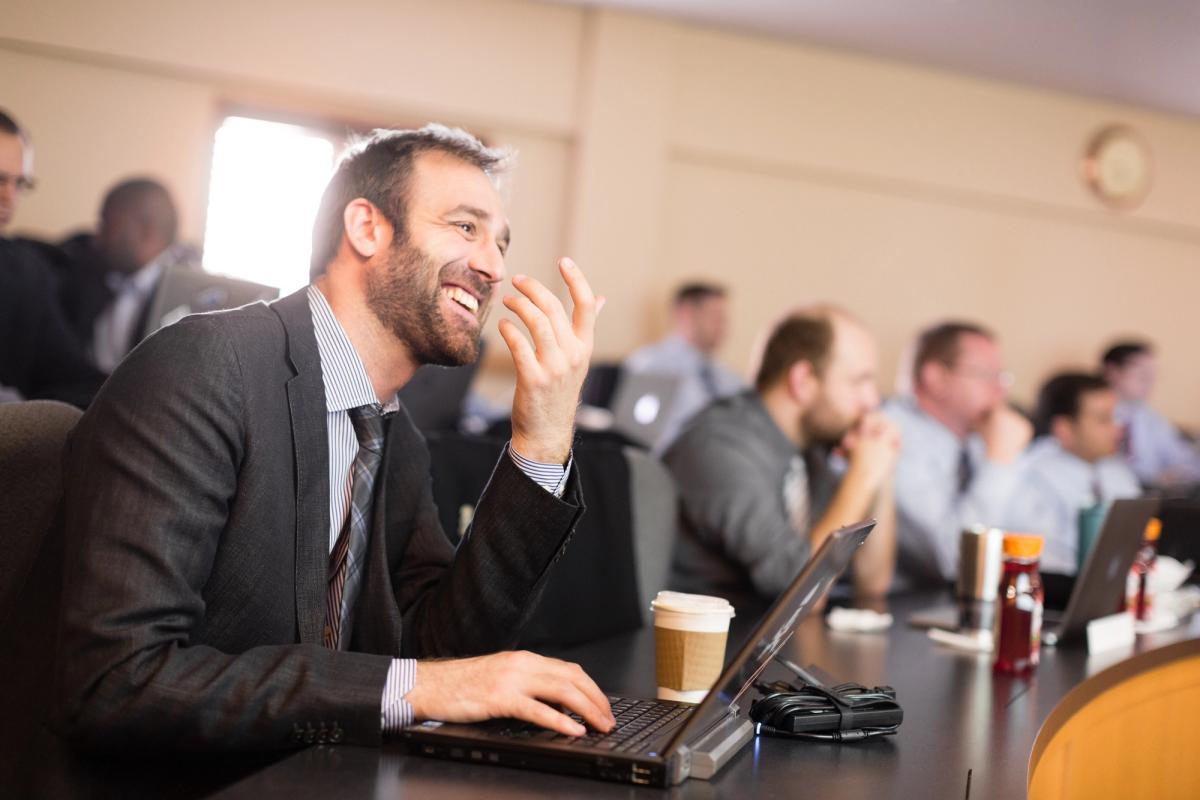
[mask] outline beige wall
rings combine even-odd
[[[670,288],[680,279],[705,275],[733,289],[734,333],[722,356],[740,370],[761,324],[792,304],[818,299],[838,301],[868,319],[880,337],[887,386],[902,345],[923,322],[949,315],[976,317],[1000,331],[1025,401],[1048,370],[1089,363],[1107,338],[1134,331],[1158,341],[1164,365],[1159,404],[1180,422],[1200,427],[1200,372],[1191,355],[1200,330],[1191,306],[1200,293],[1200,204],[1191,197],[1200,180],[1200,122],[909,66],[617,13],[513,0],[293,2],[282,0],[164,4],[138,0],[10,0],[0,27],[0,104],[17,112],[36,134],[41,185],[18,215],[17,226],[48,235],[90,222],[103,187],[129,171],[158,173],[179,193],[188,236],[201,238],[211,134],[225,102],[253,103],[380,124],[435,118],[468,127],[523,151],[511,206],[516,240],[510,269],[549,278],[558,252],[574,254],[611,301],[602,318],[597,353],[611,358],[660,333]],[[1150,142],[1156,162],[1156,185],[1142,208],[1124,215],[1104,210],[1090,197],[1078,179],[1078,157],[1089,134],[1111,120],[1134,124]],[[502,346],[493,335],[491,367],[503,368]]]

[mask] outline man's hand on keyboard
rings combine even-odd
[[[417,663],[415,684],[404,698],[412,706],[416,720],[431,719],[452,722],[473,722],[491,718],[510,717],[527,721],[569,736],[583,736],[586,732],[584,727],[552,706],[561,706],[578,714],[594,729],[605,732],[612,729],[614,721],[607,698],[579,665],[526,652],[505,652],[481,657],[441,661],[421,661]]]

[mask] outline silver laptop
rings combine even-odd
[[[612,402],[613,428],[633,440],[652,449],[662,435],[670,418],[670,412],[677,397],[683,379],[679,376],[665,373],[636,373],[622,372]]]
[[[570,737],[518,720],[502,719],[467,725],[430,721],[407,727],[400,735],[408,752],[437,758],[531,769],[641,785],[666,787],[691,778],[711,779],[753,736],[753,723],[745,716],[751,701],[746,695],[761,672],[792,637],[798,625],[847,566],[876,523],[869,521],[835,531],[767,612],[700,705],[609,696],[618,725],[606,735],[592,730],[583,737]]]
[[[1101,530],[1076,580],[1066,607],[1060,618],[1048,611],[1045,615],[1041,641],[1051,646],[1071,639],[1084,637],[1089,621],[1118,612],[1117,605],[1124,595],[1126,580],[1141,542],[1147,522],[1159,510],[1159,498],[1140,498],[1114,501],[1107,514]]]
[[[172,266],[165,269],[157,288],[142,332],[143,338],[160,329],[176,322],[190,314],[234,308],[258,301],[270,301],[279,297],[279,289],[247,281],[212,274],[199,270],[176,266]]]

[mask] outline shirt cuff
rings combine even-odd
[[[416,670],[416,661],[412,659],[393,659],[387,674],[381,705],[381,728],[384,733],[395,733],[412,724],[414,716],[412,706],[403,699],[415,684]]]
[[[512,447],[510,441],[508,451],[513,462],[519,468],[530,478],[556,497],[561,498],[573,461],[573,452],[569,456],[565,465],[543,463],[528,459],[521,455]]]

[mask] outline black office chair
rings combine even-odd
[[[651,597],[664,584],[673,532],[674,488],[664,468],[639,451],[631,451],[612,441],[581,436],[574,450],[587,508],[565,553],[550,574],[539,605],[521,635],[519,646],[571,645],[641,627]],[[443,529],[457,545],[504,445],[504,439],[445,434],[429,435],[434,495]],[[645,499],[637,490],[646,487]],[[644,523],[647,530],[640,530],[637,523]]]
[[[619,362],[598,362],[590,365],[588,372],[581,390],[581,401],[584,405],[588,405],[606,409],[611,408],[612,400],[620,380],[622,367]]]
[[[0,560],[0,629],[6,628],[57,511],[62,488],[62,454],[67,435],[82,414],[77,408],[57,401],[36,400],[18,403],[0,404],[0,488],[0,547],[5,555]]]
[[[0,546],[4,554],[0,561],[0,702],[6,722],[0,727],[0,795],[11,787],[22,787],[10,796],[36,796],[23,791],[23,782],[41,753],[35,745],[49,736],[41,724],[48,695],[62,577],[62,537],[58,517],[62,486],[63,449],[68,434],[82,413],[75,407],[54,401],[40,400],[0,405]]]

